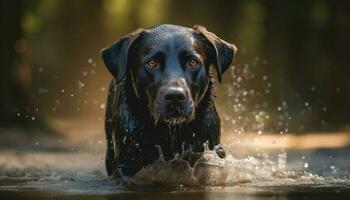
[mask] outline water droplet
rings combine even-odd
[[[278,154],[278,168],[280,169],[284,169],[286,168],[287,158],[287,154],[285,151],[284,153]]]
[[[81,89],[85,86],[85,84],[79,80],[78,81],[78,88]]]
[[[287,107],[287,102],[285,101],[283,101],[282,104],[283,107]]]

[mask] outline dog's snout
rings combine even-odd
[[[185,98],[186,98],[185,91],[183,88],[179,87],[171,87],[167,89],[164,96],[166,102],[169,103],[180,103],[184,102]]]
[[[191,97],[191,94],[187,85],[184,79],[179,79],[177,80],[170,80],[164,83],[164,84],[158,91],[155,102],[155,111],[159,113],[159,118],[163,120],[169,124],[177,124],[182,123],[187,120],[191,120],[193,116],[193,101]]]

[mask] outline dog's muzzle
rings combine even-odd
[[[193,118],[193,101],[191,97],[190,92],[188,88],[182,84],[172,84],[169,86],[164,86],[159,89],[157,97],[155,103],[155,112],[158,113],[158,118],[168,124],[173,125],[180,124],[189,121]]]

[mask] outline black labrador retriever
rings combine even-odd
[[[210,67],[215,67],[220,83],[222,75],[232,63],[237,49],[234,45],[224,41],[201,26],[197,25],[191,28],[174,25],[161,25],[150,29],[140,29],[124,37],[109,47],[102,50],[102,58],[108,69],[114,77],[110,85],[107,103],[105,125],[107,142],[106,166],[108,175],[112,175],[116,177],[133,175],[144,166],[158,159],[158,151],[156,145],[161,147],[165,160],[171,160],[175,154],[190,149],[194,152],[203,152],[203,143],[208,141],[210,150],[215,148],[219,157],[224,157],[225,153],[220,146],[220,120],[214,104],[214,81],[209,72]]]

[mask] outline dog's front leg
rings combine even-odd
[[[196,130],[193,144],[192,145],[192,150],[195,152],[200,152],[204,151],[204,146],[203,146],[205,142],[208,142],[208,146],[210,150],[215,150],[217,154],[220,158],[225,158],[226,154],[220,142],[221,140],[221,132],[220,119],[214,104],[209,104],[209,105],[205,110],[201,116],[195,121],[193,130]]]
[[[119,146],[119,155],[115,164],[113,176],[117,178],[124,177],[130,177],[132,176],[140,170],[145,163],[145,158],[144,154],[145,152],[141,150],[141,146],[139,142],[134,140],[134,139],[133,139],[128,138],[124,139],[123,144]]]

